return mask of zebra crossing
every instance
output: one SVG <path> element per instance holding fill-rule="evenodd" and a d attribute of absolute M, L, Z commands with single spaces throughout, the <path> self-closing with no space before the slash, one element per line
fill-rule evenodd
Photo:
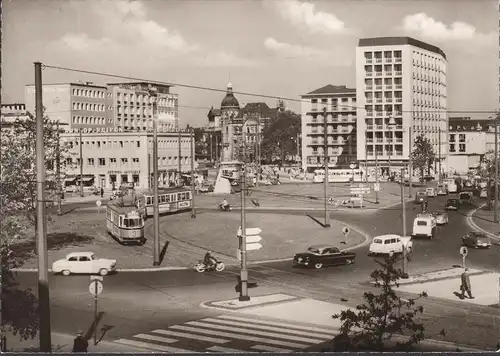
<path fill-rule="evenodd" d="M 335 335 L 335 329 L 326 327 L 316 327 L 287 322 L 257 319 L 248 316 L 232 315 L 221 315 L 214 317 L 209 317 L 193 321 L 189 321 L 182 324 L 169 326 L 165 329 L 158 329 L 145 333 L 137 334 L 128 339 L 123 338 L 113 341 L 120 344 L 142 349 L 172 353 L 215 352 L 221 353 L 250 352 L 263 352 L 286 353 L 302 351 L 315 345 L 330 341 Z"/>

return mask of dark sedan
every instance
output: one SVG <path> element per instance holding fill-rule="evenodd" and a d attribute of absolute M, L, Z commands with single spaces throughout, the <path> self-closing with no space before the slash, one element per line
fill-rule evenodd
<path fill-rule="evenodd" d="M 335 266 L 355 263 L 356 254 L 351 252 L 341 251 L 336 247 L 328 245 L 316 245 L 308 248 L 307 252 L 295 254 L 293 261 L 293 266 L 296 267 L 300 266 L 316 268 L 317 269 L 328 266 Z"/>
<path fill-rule="evenodd" d="M 468 233 L 462 237 L 462 245 L 467 247 L 479 249 L 480 248 L 490 248 L 491 246 L 491 242 L 489 238 L 483 233 L 479 232 L 470 232 Z"/>
<path fill-rule="evenodd" d="M 446 204 L 445 206 L 445 210 L 458 210 L 460 206 L 460 201 L 457 199 L 448 199 Z"/>

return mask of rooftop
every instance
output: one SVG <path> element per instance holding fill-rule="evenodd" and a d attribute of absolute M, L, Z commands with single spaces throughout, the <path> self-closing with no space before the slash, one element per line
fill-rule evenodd
<path fill-rule="evenodd" d="M 358 47 L 373 46 L 391 46 L 406 45 L 410 45 L 436 53 L 441 55 L 446 61 L 446 56 L 444 52 L 438 47 L 421 41 L 410 37 L 376 37 L 372 38 L 363 38 L 359 40 Z"/>
<path fill-rule="evenodd" d="M 116 86 L 141 85 L 150 85 L 158 87 L 168 87 L 168 88 L 172 87 L 172 85 L 156 83 L 157 82 L 151 82 L 143 81 L 141 82 L 132 82 L 112 83 L 108 83 L 105 85 L 112 86 Z"/>
<path fill-rule="evenodd" d="M 449 125 L 449 132 L 494 132 L 494 124 L 492 120 L 473 120 L 467 119 L 459 120 L 458 118 L 454 118 L 454 120 L 450 120 Z"/>
<path fill-rule="evenodd" d="M 302 96 L 325 94 L 356 94 L 356 89 L 352 88 L 347 88 L 345 85 L 337 86 L 329 84 L 325 86 L 308 93 Z"/>
<path fill-rule="evenodd" d="M 106 86 L 98 85 L 96 85 L 91 82 L 68 82 L 64 83 L 43 83 L 43 86 L 60 86 L 64 85 L 75 86 L 82 86 L 86 87 L 97 88 L 106 89 Z M 34 87 L 34 84 L 27 84 L 26 87 Z"/>

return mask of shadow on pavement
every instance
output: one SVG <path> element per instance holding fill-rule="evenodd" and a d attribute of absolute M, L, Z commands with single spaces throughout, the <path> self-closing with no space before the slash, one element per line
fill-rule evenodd
<path fill-rule="evenodd" d="M 90 327 L 85 334 L 84 337 L 86 340 L 90 340 L 94 334 L 94 333 L 96 329 L 103 317 L 105 313 L 105 312 L 102 311 L 98 313 L 97 318 L 98 319 L 94 320 Z"/>
<path fill-rule="evenodd" d="M 305 215 L 307 216 L 319 225 L 324 228 L 325 226 L 325 224 L 321 222 L 316 218 L 309 214 Z"/>
<path fill-rule="evenodd" d="M 160 253 L 160 264 L 162 263 L 166 254 L 170 241 L 168 240 L 167 240 Z"/>

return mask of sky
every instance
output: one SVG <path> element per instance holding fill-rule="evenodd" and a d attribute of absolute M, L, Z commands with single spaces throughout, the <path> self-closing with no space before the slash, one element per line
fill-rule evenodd
<path fill-rule="evenodd" d="M 107 0 L 5 0 L 3 4 L 2 57 L 2 103 L 24 102 L 24 86 L 34 82 L 33 62 L 39 61 L 47 65 L 74 68 L 149 80 L 214 88 L 224 90 L 230 81 L 235 91 L 268 95 L 273 99 L 236 95 L 242 105 L 249 102 L 264 101 L 274 108 L 279 97 L 291 110 L 300 111 L 299 97 L 326 84 L 355 86 L 355 51 L 359 38 L 386 36 L 409 36 L 438 46 L 444 50 L 448 59 L 448 111 L 495 110 L 498 106 L 498 6 L 495 0 L 334 0 L 324 1 L 272 0 L 153 0 L 141 1 Z M 177 87 L 171 91 L 179 94 L 179 115 L 182 125 L 202 126 L 208 122 L 206 116 L 210 107 L 218 108 L 225 93 Z M 126 80 L 98 75 L 90 75 L 45 68 L 42 75 L 44 83 L 59 83 L 80 80 L 102 84 Z M 478 114 L 454 113 L 449 116 L 469 116 L 481 118 Z"/>

